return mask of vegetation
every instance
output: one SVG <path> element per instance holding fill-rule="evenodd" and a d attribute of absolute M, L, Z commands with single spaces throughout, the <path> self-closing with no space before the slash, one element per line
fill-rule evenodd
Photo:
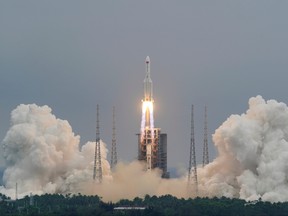
<path fill-rule="evenodd" d="M 144 199 L 136 197 L 132 200 L 123 199 L 116 203 L 106 203 L 102 201 L 100 197 L 96 196 L 76 195 L 69 194 L 65 195 L 59 194 L 47 194 L 39 196 L 35 195 L 32 200 L 27 196 L 14 202 L 0 193 L 1 200 L 0 205 L 0 216 L 16 216 L 29 215 L 34 216 L 38 215 L 51 216 L 73 216 L 102 215 L 106 216 L 111 215 L 164 215 L 170 216 L 177 215 L 230 215 L 288 215 L 288 203 L 273 203 L 259 201 L 252 203 L 248 203 L 243 200 L 224 198 L 226 197 L 208 199 L 210 198 L 182 199 L 178 199 L 170 195 L 167 195 L 159 197 L 146 195 Z M 143 209 L 115 210 L 114 207 L 146 207 Z"/>

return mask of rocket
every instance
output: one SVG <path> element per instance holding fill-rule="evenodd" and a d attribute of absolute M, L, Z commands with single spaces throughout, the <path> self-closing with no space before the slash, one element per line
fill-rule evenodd
<path fill-rule="evenodd" d="M 152 96 L 152 81 L 150 75 L 150 60 L 149 56 L 147 56 L 145 61 L 146 65 L 146 75 L 144 81 L 144 101 L 153 101 Z"/>

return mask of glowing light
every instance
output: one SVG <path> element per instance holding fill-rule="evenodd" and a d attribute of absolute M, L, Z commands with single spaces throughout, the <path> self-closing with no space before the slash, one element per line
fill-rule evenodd
<path fill-rule="evenodd" d="M 144 135 L 144 131 L 146 127 L 147 128 L 153 129 L 154 127 L 153 109 L 153 101 L 142 101 L 142 113 L 141 130 L 141 137 L 142 139 Z M 146 117 L 148 113 L 149 115 L 149 125 L 146 124 L 147 119 Z M 153 130 L 152 131 L 153 133 Z"/>

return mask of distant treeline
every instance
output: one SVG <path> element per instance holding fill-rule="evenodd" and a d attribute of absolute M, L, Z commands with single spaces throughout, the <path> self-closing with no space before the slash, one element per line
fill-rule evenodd
<path fill-rule="evenodd" d="M 138 197 L 132 200 L 123 199 L 115 203 L 101 201 L 101 198 L 97 196 L 75 195 L 69 194 L 65 195 L 57 194 L 46 194 L 40 196 L 36 195 L 31 198 L 27 196 L 14 202 L 4 195 L 0 194 L 2 198 L 0 205 L 0 215 L 3 216 L 41 215 L 46 216 L 74 216 L 78 215 L 82 216 L 97 215 L 151 215 L 159 216 L 164 215 L 170 216 L 175 215 L 199 215 L 203 216 L 222 215 L 262 215 L 288 215 L 288 203 L 278 203 L 262 202 L 261 200 L 252 203 L 248 203 L 243 200 L 238 199 L 220 198 L 211 198 L 179 199 L 170 195 L 167 195 L 159 197 L 146 195 L 143 199 Z"/>

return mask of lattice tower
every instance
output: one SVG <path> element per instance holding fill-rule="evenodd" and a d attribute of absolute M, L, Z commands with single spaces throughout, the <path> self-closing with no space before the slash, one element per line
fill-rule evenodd
<path fill-rule="evenodd" d="M 204 138 L 203 153 L 203 167 L 209 163 L 209 159 L 208 144 L 208 132 L 207 123 L 208 125 L 207 120 L 207 106 L 205 106 L 205 114 L 204 119 L 205 117 L 204 124 Z"/>
<path fill-rule="evenodd" d="M 113 112 L 112 129 L 112 141 L 111 158 L 111 169 L 112 169 L 116 166 L 117 162 L 117 156 L 116 139 L 116 134 L 115 117 L 115 107 L 113 107 Z"/>
<path fill-rule="evenodd" d="M 194 107 L 192 104 L 191 111 L 191 127 L 190 146 L 190 155 L 189 159 L 188 178 L 188 183 L 189 187 L 192 183 L 195 189 L 196 195 L 198 195 L 198 185 L 197 168 L 196 159 L 195 146 L 195 142 L 194 123 Z"/>
<path fill-rule="evenodd" d="M 96 140 L 95 149 L 94 164 L 93 175 L 93 179 L 100 183 L 102 182 L 102 172 L 101 155 L 100 139 L 100 135 L 99 118 L 99 106 L 97 103 L 96 125 Z"/>

